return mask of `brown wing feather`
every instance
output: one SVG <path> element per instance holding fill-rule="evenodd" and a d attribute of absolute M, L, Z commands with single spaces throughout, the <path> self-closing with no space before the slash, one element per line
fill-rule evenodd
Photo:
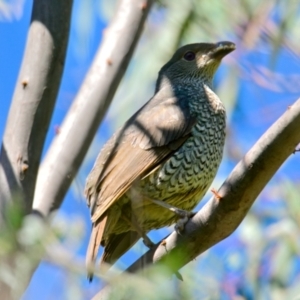
<path fill-rule="evenodd" d="M 138 232 L 134 231 L 129 231 L 123 233 L 112 236 L 107 240 L 103 254 L 101 258 L 101 263 L 103 262 L 107 263 L 112 264 L 118 259 L 126 252 L 139 240 L 140 236 Z"/>
<path fill-rule="evenodd" d="M 88 247 L 86 258 L 86 265 L 88 269 L 89 269 L 94 266 L 94 262 L 96 258 L 101 243 L 107 220 L 107 214 L 104 214 L 101 219 L 97 222 L 93 224 L 92 232 L 90 237 L 90 241 Z M 88 270 L 88 274 L 87 276 L 90 282 L 92 280 L 93 276 L 93 271 Z"/>
<path fill-rule="evenodd" d="M 93 169 L 87 180 L 86 191 L 88 203 L 91 207 L 92 221 L 96 222 L 107 210 L 116 201 L 128 190 L 135 180 L 146 175 L 148 173 L 182 144 L 187 139 L 196 120 L 190 113 L 188 105 L 184 101 L 180 101 L 176 98 L 166 98 L 162 90 L 134 115 L 130 118 L 120 130 L 109 140 L 100 153 Z"/>

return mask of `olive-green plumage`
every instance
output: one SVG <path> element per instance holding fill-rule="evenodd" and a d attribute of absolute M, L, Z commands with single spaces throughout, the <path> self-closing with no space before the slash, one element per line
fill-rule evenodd
<path fill-rule="evenodd" d="M 223 57 L 236 48 L 232 42 L 221 42 L 216 44 L 207 44 L 203 43 L 186 45 L 177 50 L 171 59 L 160 71 L 154 96 L 124 124 L 103 147 L 87 180 L 86 187 L 87 200 L 91 210 L 93 227 L 87 255 L 87 265 L 93 264 L 97 255 L 100 244 L 104 247 L 102 261 L 112 263 L 128 250 L 140 237 L 128 220 L 134 220 L 144 232 L 173 224 L 177 219 L 173 212 L 153 203 L 151 199 L 160 200 L 184 210 L 192 210 L 204 195 L 214 178 L 222 158 L 225 135 L 225 122 L 226 116 L 224 106 L 212 89 L 212 79 Z"/>

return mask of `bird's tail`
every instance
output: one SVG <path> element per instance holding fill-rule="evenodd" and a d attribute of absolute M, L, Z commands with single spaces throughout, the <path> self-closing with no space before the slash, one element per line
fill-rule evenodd
<path fill-rule="evenodd" d="M 96 221 L 93 225 L 92 231 L 87 251 L 86 257 L 86 261 L 87 273 L 88 271 L 87 277 L 90 282 L 92 281 L 93 277 L 95 262 L 99 249 L 101 243 L 107 220 L 107 214 L 103 215 L 100 220 Z"/>
<path fill-rule="evenodd" d="M 105 263 L 112 265 L 126 252 L 140 239 L 140 235 L 135 231 L 128 231 L 123 233 L 112 235 L 106 242 L 105 248 L 100 261 L 100 264 Z"/>

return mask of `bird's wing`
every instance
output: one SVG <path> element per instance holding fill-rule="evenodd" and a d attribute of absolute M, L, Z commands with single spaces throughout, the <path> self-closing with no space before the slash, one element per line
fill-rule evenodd
<path fill-rule="evenodd" d="M 118 130 L 102 149 L 88 178 L 86 186 L 86 195 L 91 209 L 92 221 L 95 222 L 106 212 L 108 208 L 128 190 L 135 180 L 146 175 L 183 144 L 190 134 L 196 119 L 191 113 L 187 103 L 175 97 L 166 98 L 162 93 L 156 95 L 128 120 L 122 128 Z"/>
<path fill-rule="evenodd" d="M 125 253 L 140 239 L 140 235 L 138 232 L 134 231 L 128 231 L 126 232 L 112 235 L 106 242 L 105 246 L 104 251 L 101 257 L 101 263 L 107 263 L 112 265 L 113 264 Z"/>

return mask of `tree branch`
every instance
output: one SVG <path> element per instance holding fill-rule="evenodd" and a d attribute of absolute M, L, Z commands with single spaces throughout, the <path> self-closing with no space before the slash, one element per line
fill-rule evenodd
<path fill-rule="evenodd" d="M 33 4 L 31 20 L 25 51 L 10 110 L 4 134 L 0 158 L 0 226 L 3 232 L 10 233 L 10 238 L 15 242 L 15 232 L 10 228 L 14 220 L 10 219 L 12 215 L 7 208 L 8 204 L 17 203 L 16 207 L 22 206 L 22 213 L 29 213 L 31 209 L 37 174 L 44 143 L 60 84 L 68 41 L 72 4 L 72 0 L 63 1 L 59 0 L 36 0 Z M 23 273 L 23 281 L 19 283 L 19 288 L 14 287 L 10 281 L 5 281 L 1 277 L 0 286 L 2 299 L 12 299 L 25 287 L 27 278 Z M 2 265 L 16 271 L 19 263 L 18 247 L 5 255 L 2 255 Z M 19 214 L 14 211 L 14 217 L 18 218 Z"/>
<path fill-rule="evenodd" d="M 27 214 L 31 209 L 38 168 L 46 134 L 48 129 L 59 87 L 63 69 L 68 40 L 72 5 L 72 0 L 63 1 L 57 0 L 50 1 L 46 0 L 34 1 L 31 20 L 26 47 L 21 68 L 17 82 L 6 126 L 1 150 L 0 163 L 0 212 L 4 210 L 6 203 L 14 199 L 19 199 Z"/>
<path fill-rule="evenodd" d="M 110 104 L 119 83 L 127 67 L 143 28 L 146 17 L 150 9 L 153 0 L 120 0 L 116 13 L 109 27 L 105 32 L 103 42 L 97 53 L 93 63 L 75 100 L 61 127 L 60 133 L 53 142 L 43 162 L 38 175 L 38 181 L 34 199 L 33 209 L 46 216 L 53 210 L 58 208 L 62 202 L 64 196 L 79 168 L 96 132 L 98 127 L 104 116 Z"/>
<path fill-rule="evenodd" d="M 259 194 L 282 164 L 294 151 L 300 140 L 300 99 L 298 99 L 263 135 L 238 164 L 225 181 L 218 192 L 221 198 L 220 201 L 213 196 L 207 203 L 186 225 L 184 234 L 180 235 L 174 232 L 163 240 L 163 244 L 159 243 L 145 254 L 127 269 L 128 272 L 135 272 L 150 264 L 165 264 L 173 273 L 208 249 L 228 236 L 237 228 L 246 215 L 251 206 Z"/>
<path fill-rule="evenodd" d="M 145 271 L 146 266 L 151 265 L 161 265 L 166 266 L 169 271 L 164 274 L 168 276 L 177 271 L 205 251 L 231 234 L 239 225 L 246 215 L 251 206 L 264 187 L 286 159 L 293 153 L 300 140 L 300 98 L 272 125 L 238 164 L 234 169 L 218 191 L 219 199 L 212 197 L 200 211 L 186 224 L 183 235 L 178 235 L 175 231 L 158 243 L 151 249 L 142 256 L 125 271 L 130 273 L 134 273 L 141 270 Z M 92 298 L 95 299 L 108 299 L 112 287 L 108 285 Z"/>

